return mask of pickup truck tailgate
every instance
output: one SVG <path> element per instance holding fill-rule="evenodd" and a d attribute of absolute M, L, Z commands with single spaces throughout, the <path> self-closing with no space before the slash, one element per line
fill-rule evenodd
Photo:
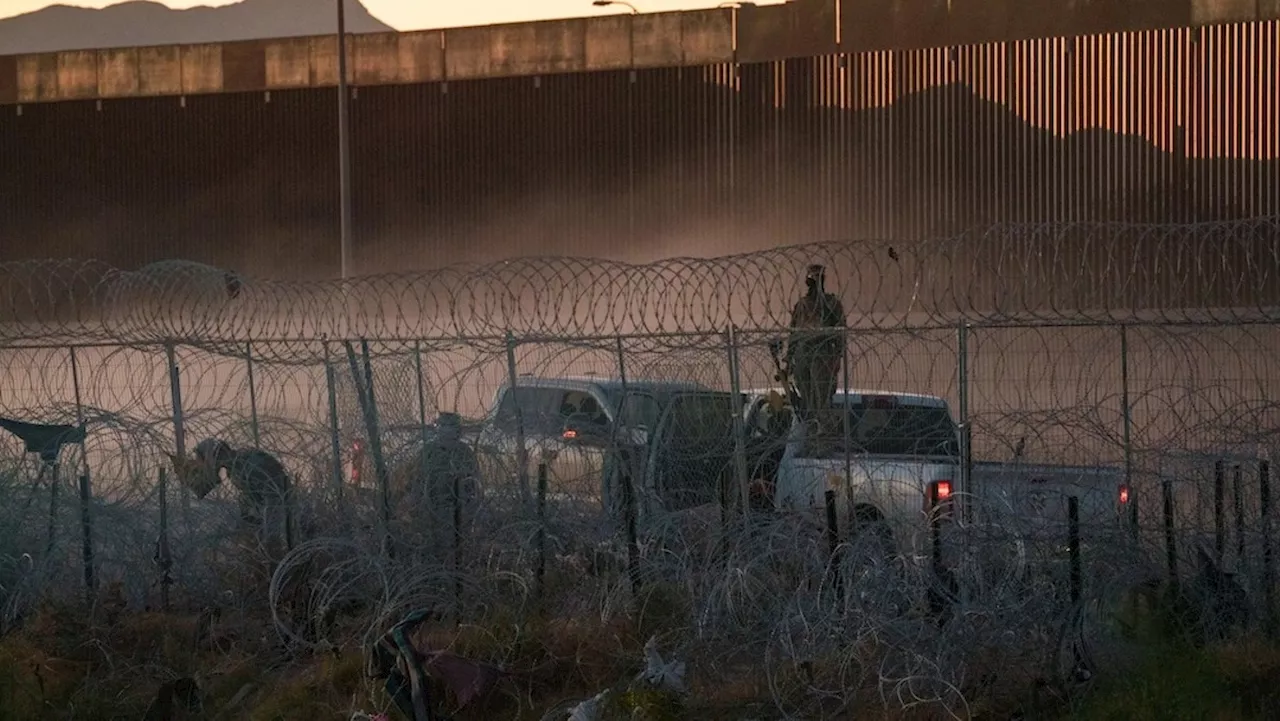
<path fill-rule="evenodd" d="M 989 521 L 1017 528 L 1034 536 L 1050 535 L 1064 538 L 1068 524 L 1068 497 L 1078 498 L 1081 535 L 1086 536 L 1117 529 L 1121 520 L 1122 498 L 1123 472 L 1115 468 L 1036 465 L 1012 463 L 975 463 L 972 472 L 972 489 L 979 498 L 978 513 Z"/>
<path fill-rule="evenodd" d="M 830 486 L 835 486 L 838 516 L 843 527 L 847 527 L 849 512 L 856 503 L 874 506 L 892 525 L 915 524 L 922 518 L 927 484 L 942 480 L 955 482 L 957 466 L 947 459 L 935 460 L 918 458 L 858 455 L 849 458 L 847 475 L 845 458 L 792 458 L 779 471 L 777 506 L 782 509 L 820 509 L 824 507 L 824 492 Z"/>

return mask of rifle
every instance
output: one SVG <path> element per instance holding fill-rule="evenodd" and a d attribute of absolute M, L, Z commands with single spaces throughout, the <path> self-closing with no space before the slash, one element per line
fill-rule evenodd
<path fill-rule="evenodd" d="M 792 408 L 797 410 L 802 408 L 802 400 L 791 378 L 789 363 L 782 358 L 782 349 L 784 341 L 780 339 L 774 339 L 769 344 L 770 354 L 776 370 L 774 380 L 783 384 L 783 389 Z"/>

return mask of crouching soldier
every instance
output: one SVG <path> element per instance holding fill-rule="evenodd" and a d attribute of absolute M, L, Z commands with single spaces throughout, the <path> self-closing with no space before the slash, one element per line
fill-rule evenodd
<path fill-rule="evenodd" d="M 240 524 L 254 531 L 258 541 L 272 559 L 278 560 L 293 546 L 291 502 L 292 498 L 291 483 L 285 468 L 275 456 L 257 448 L 236 450 L 224 441 L 217 439 L 204 439 L 195 447 L 192 461 L 170 454 L 178 480 L 200 498 L 204 498 L 221 483 L 223 472 L 239 493 Z"/>

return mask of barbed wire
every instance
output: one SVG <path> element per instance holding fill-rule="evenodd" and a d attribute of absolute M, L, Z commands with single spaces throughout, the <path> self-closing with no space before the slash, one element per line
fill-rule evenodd
<path fill-rule="evenodd" d="M 826 265 L 828 290 L 841 296 L 852 325 L 869 328 L 924 327 L 970 323 L 1079 323 L 1140 319 L 1163 322 L 1272 322 L 1280 313 L 1280 218 L 1267 217 L 1241 221 L 1175 225 L 1113 223 L 1003 224 L 948 238 L 916 242 L 860 241 L 813 243 L 712 259 L 676 258 L 640 265 L 584 258 L 525 258 L 480 265 L 459 265 L 428 272 L 376 275 L 343 281 L 295 282 L 257 278 L 197 263 L 172 259 L 127 272 L 95 261 L 39 260 L 0 264 L 0 307 L 7 317 L 0 327 L 0 341 L 143 343 L 181 340 L 236 354 L 247 341 L 298 339 L 289 350 L 306 363 L 321 357 L 320 339 L 364 338 L 502 340 L 509 332 L 523 338 L 584 338 L 637 335 L 658 344 L 660 335 L 718 332 L 731 325 L 757 329 L 785 327 L 808 264 Z"/>
<path fill-rule="evenodd" d="M 809 246 L 736 258 L 637 266 L 547 260 L 401 279 L 410 298 L 456 298 L 429 322 L 414 314 L 323 316 L 299 324 L 310 300 L 267 313 L 275 300 L 329 297 L 340 286 L 240 280 L 239 311 L 205 307 L 227 288 L 225 271 L 182 263 L 153 267 L 111 293 L 27 277 L 58 313 L 42 316 L 28 303 L 0 346 L 0 416 L 31 423 L 86 423 L 85 443 L 66 446 L 53 484 L 15 436 L 0 434 L 0 580 L 0 635 L 30 619 L 40 598 L 85 594 L 84 567 L 96 572 L 95 605 L 115 583 L 133 608 L 162 607 L 162 589 L 174 610 L 220 609 L 227 623 L 255 624 L 239 644 L 257 669 L 271 667 L 282 653 L 357 648 L 413 609 L 429 609 L 459 651 L 528 675 L 543 667 L 607 687 L 641 652 L 614 640 L 616 623 L 687 660 L 703 696 L 749 681 L 775 716 L 838 719 L 865 707 L 928 708 L 938 717 L 969 718 L 1036 684 L 1072 696 L 1094 675 L 1121 668 L 1137 644 L 1130 626 L 1169 621 L 1169 609 L 1125 615 L 1142 593 L 1180 593 L 1177 633 L 1216 639 L 1232 624 L 1263 631 L 1275 581 L 1270 462 L 1280 444 L 1280 337 L 1270 304 L 1274 220 L 1179 229 L 1152 226 L 1006 227 L 985 235 L 1019 247 L 1022 278 L 1003 278 L 983 304 L 944 303 L 960 268 L 864 296 L 855 291 L 887 248 L 848 244 Z M 805 268 L 815 257 L 833 270 L 853 323 L 840 386 L 938 396 L 969 431 L 973 484 L 957 492 L 974 517 L 957 517 L 937 546 L 950 575 L 936 573 L 920 477 L 885 475 L 870 495 L 893 523 L 894 552 L 878 555 L 851 493 L 838 497 L 833 530 L 821 511 L 738 514 L 719 494 L 740 475 L 734 445 L 702 442 L 719 431 L 702 416 L 635 405 L 623 425 L 650 435 L 657 470 L 637 481 L 629 502 L 610 484 L 611 456 L 563 442 L 561 405 L 569 393 L 666 382 L 719 396 L 737 387 L 753 399 L 776 386 L 771 348 Z M 244 527 L 229 483 L 198 499 L 177 482 L 167 457 L 209 437 L 272 453 L 295 479 L 297 542 L 284 556 L 270 556 Z M 352 449 L 378 437 L 389 493 L 400 499 L 442 410 L 464 415 L 480 473 L 476 502 L 459 514 L 399 504 L 384 517 L 377 459 Z M 1102 230 L 1201 260 L 1216 252 L 1217 266 L 1164 258 L 1182 273 L 1131 296 L 1102 286 L 1075 310 L 1051 290 L 1073 283 L 1146 278 L 1112 248 L 1091 271 L 1073 266 L 1064 238 L 1102 244 Z M 550 391 L 521 401 L 529 495 L 521 493 L 518 442 L 491 411 L 511 382 Z M 137 297 L 158 301 L 182 286 L 191 302 L 134 315 L 76 300 Z M 539 267 L 586 273 L 592 283 L 527 291 L 502 285 L 535 278 Z M 1036 500 L 1025 490 L 1038 476 L 1080 487 L 1073 543 L 1067 491 Z M 185 670 L 140 660 L 120 672 L 169 680 Z M 579 303 L 562 314 L 515 306 L 522 299 L 553 303 L 562 295 Z M 387 277 L 352 280 L 351 298 L 395 285 Z M 766 445 L 752 447 L 747 478 L 769 474 Z M 378 699 L 368 688 L 334 713 L 371 710 Z M 1136 529 L 1114 507 L 1122 487 L 1138 510 Z M 1223 569 L 1233 570 L 1243 603 L 1221 591 Z M 746 415 L 743 429 L 757 442 L 768 424 Z M 897 263 L 909 267 L 923 252 L 896 245 Z M 1257 264 L 1245 286 L 1226 285 L 1228 275 Z M 91 519 L 93 560 L 83 558 L 84 519 Z M 1197 290 L 1175 306 L 1163 300 L 1194 285 Z M 116 696 L 85 685 L 79 698 Z M 607 659 L 593 672 L 584 647 Z M 83 330 L 74 352 L 57 344 Z M 629 506 L 635 512 L 636 538 L 627 537 Z M 533 625 L 548 633 L 529 651 Z M 924 600 L 952 595 L 938 612 Z M 97 266 L 99 279 L 124 274 Z M 622 304 L 651 303 L 643 314 Z"/>

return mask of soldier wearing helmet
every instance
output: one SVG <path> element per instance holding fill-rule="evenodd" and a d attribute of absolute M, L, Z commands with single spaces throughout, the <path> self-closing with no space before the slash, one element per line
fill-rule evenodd
<path fill-rule="evenodd" d="M 808 418 L 821 417 L 822 413 L 830 408 L 836 389 L 846 345 L 846 318 L 841 299 L 825 290 L 825 268 L 818 264 L 808 266 L 806 277 L 807 293 L 795 304 L 792 313 L 785 360 L 802 403 L 801 412 Z"/>
<path fill-rule="evenodd" d="M 285 468 L 275 456 L 257 448 L 235 449 L 222 439 L 208 438 L 199 442 L 193 451 L 194 463 L 170 454 L 178 479 L 200 498 L 207 496 L 221 481 L 223 472 L 239 493 L 241 523 L 255 530 L 259 540 L 271 556 L 279 558 L 293 544 L 289 505 L 291 498 L 291 483 Z"/>

